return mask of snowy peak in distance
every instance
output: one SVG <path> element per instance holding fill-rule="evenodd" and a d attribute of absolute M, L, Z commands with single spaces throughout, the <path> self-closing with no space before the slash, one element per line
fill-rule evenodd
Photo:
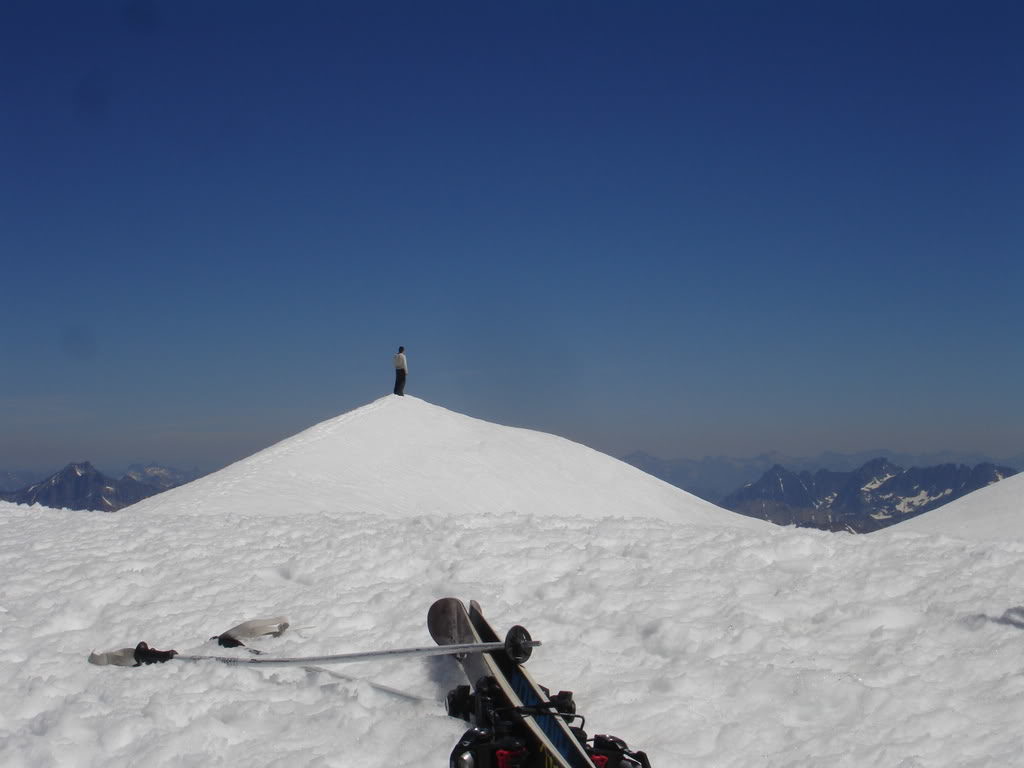
<path fill-rule="evenodd" d="M 154 462 L 147 464 L 132 464 L 124 474 L 136 481 L 160 490 L 164 490 L 186 484 L 202 475 L 197 469 L 186 471 L 160 465 Z"/>
<path fill-rule="evenodd" d="M 982 464 L 973 467 L 951 464 L 905 469 L 884 458 L 875 458 L 850 473 L 827 470 L 793 472 L 780 465 L 773 466 L 758 481 L 747 484 L 721 501 L 722 506 L 737 512 L 784 525 L 793 524 L 836 531 L 871 532 L 939 508 L 951 501 L 1015 474 L 1013 468 Z"/>
<path fill-rule="evenodd" d="M 118 480 L 105 476 L 88 461 L 69 464 L 48 478 L 17 491 L 0 494 L 0 498 L 18 504 L 33 505 L 38 504 L 46 507 L 75 510 L 90 510 L 110 512 L 118 510 L 156 493 L 157 489 L 126 476 Z"/>
<path fill-rule="evenodd" d="M 367 405 L 321 423 L 215 473 L 131 506 L 127 513 L 214 514 L 261 510 L 271 513 L 355 512 L 370 515 L 413 516 L 479 516 L 521 512 L 546 516 L 601 517 L 651 517 L 674 522 L 759 528 L 767 524 L 724 510 L 607 455 L 561 437 L 537 431 L 498 425 L 452 411 L 417 398 L 388 395 Z"/>

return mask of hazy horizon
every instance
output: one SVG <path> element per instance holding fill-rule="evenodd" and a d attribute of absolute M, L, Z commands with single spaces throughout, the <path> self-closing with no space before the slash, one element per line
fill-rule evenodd
<path fill-rule="evenodd" d="M 608 450 L 571 435 L 559 435 L 580 442 L 610 455 L 620 458 L 636 453 L 643 453 L 664 461 L 686 461 L 719 460 L 752 461 L 766 457 L 774 457 L 805 462 L 822 462 L 822 467 L 833 468 L 826 463 L 830 455 L 843 458 L 856 457 L 873 458 L 879 456 L 910 456 L 922 458 L 953 456 L 953 461 L 970 463 L 984 459 L 1002 463 L 1018 460 L 1024 455 L 1024 451 L 996 454 L 980 450 L 953 448 L 910 450 L 881 446 L 844 449 L 824 448 L 806 453 L 767 448 L 750 453 L 705 453 L 694 455 L 672 455 L 641 446 L 620 450 Z M 276 435 L 267 434 L 265 443 L 257 443 L 258 436 L 254 435 L 238 448 L 238 453 L 223 461 L 201 461 L 181 452 L 174 460 L 165 459 L 162 454 L 105 454 L 85 448 L 68 458 L 48 463 L 41 462 L 33 466 L 0 460 L 0 471 L 36 473 L 43 477 L 72 463 L 88 462 L 106 474 L 119 474 L 132 465 L 154 464 L 186 471 L 197 469 L 204 474 L 215 471 L 256 453 L 319 423 L 315 422 L 297 427 L 294 431 Z M 194 444 L 199 447 L 195 455 L 201 457 L 212 442 L 198 438 Z M 552 432 L 535 425 L 510 423 L 505 425 Z M 484 418 L 474 414 L 466 414 L 478 418 Z M 1020 471 L 1023 467 L 1013 466 Z"/>

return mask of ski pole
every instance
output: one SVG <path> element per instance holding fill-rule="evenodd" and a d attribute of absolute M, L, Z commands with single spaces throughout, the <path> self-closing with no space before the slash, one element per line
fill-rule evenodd
<path fill-rule="evenodd" d="M 411 657 L 424 657 L 505 651 L 516 664 L 523 663 L 530 658 L 533 648 L 541 645 L 541 641 L 534 641 L 524 627 L 516 626 L 508 631 L 505 642 L 486 642 L 370 651 L 320 656 L 298 657 L 243 657 L 176 655 L 172 658 L 183 661 L 197 661 L 210 660 L 233 665 L 255 665 L 276 666 L 351 663 L 386 658 Z"/>
<path fill-rule="evenodd" d="M 510 629 L 504 642 L 484 642 L 398 649 L 391 649 L 319 656 L 291 657 L 243 657 L 200 655 L 183 655 L 174 650 L 162 651 L 150 647 L 142 641 L 134 649 L 127 648 L 105 654 L 92 654 L 90 662 L 103 665 L 136 666 L 143 664 L 161 663 L 173 660 L 186 661 L 214 661 L 230 665 L 301 666 L 358 662 L 385 658 L 420 657 L 496 652 L 505 652 L 515 664 L 522 664 L 530 658 L 533 648 L 541 645 L 540 641 L 533 640 L 526 629 L 517 625 Z"/>

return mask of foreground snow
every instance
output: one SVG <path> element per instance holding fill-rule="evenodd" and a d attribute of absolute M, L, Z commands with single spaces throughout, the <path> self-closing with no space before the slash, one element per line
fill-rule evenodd
<path fill-rule="evenodd" d="M 442 766 L 462 728 L 437 702 L 411 703 L 361 685 L 295 669 L 253 670 L 182 662 L 134 669 L 89 666 L 86 655 L 138 642 L 203 654 L 217 649 L 205 639 L 246 618 L 287 614 L 296 630 L 260 644 L 275 653 L 308 655 L 429 644 L 424 614 L 436 596 L 478 598 L 501 631 L 519 621 L 544 643 L 529 664 L 536 677 L 552 687 L 574 689 L 591 731 L 616 733 L 650 754 L 655 766 L 1003 766 L 1016 764 L 1024 747 L 1024 676 L 1020 676 L 1022 624 L 1002 615 L 1023 601 L 1024 545 L 972 545 L 929 537 L 857 537 L 788 529 L 754 532 L 635 519 L 540 518 L 517 512 L 499 519 L 384 518 L 307 509 L 272 516 L 247 510 L 221 517 L 103 515 L 7 508 L 0 511 L 3 588 L 0 606 L 0 764 L 7 766 L 245 765 L 250 766 Z M 459 678 L 447 660 L 399 660 L 334 668 L 438 700 Z"/>
<path fill-rule="evenodd" d="M 1024 746 L 1024 675 L 1020 675 L 1024 592 L 1024 541 L 974 543 L 912 533 L 863 536 L 740 524 L 713 507 L 697 515 L 675 497 L 680 517 L 595 515 L 591 491 L 580 489 L 587 504 L 575 507 L 557 477 L 586 478 L 576 445 L 560 441 L 562 466 L 531 490 L 528 476 L 511 488 L 503 475 L 464 473 L 467 483 L 495 501 L 492 511 L 434 508 L 448 494 L 470 503 L 458 467 L 478 461 L 476 450 L 456 461 L 460 416 L 414 402 L 399 406 L 427 425 L 405 433 L 409 451 L 434 441 L 432 501 L 419 507 L 388 474 L 398 469 L 371 440 L 361 460 L 355 447 L 344 456 L 369 477 L 361 481 L 348 463 L 332 474 L 324 449 L 342 452 L 361 416 L 296 437 L 210 478 L 115 514 L 70 512 L 0 505 L 0 766 L 443 766 L 464 725 L 445 716 L 439 698 L 462 679 L 450 659 L 399 660 L 334 667 L 331 672 L 398 687 L 426 700 L 413 702 L 337 676 L 291 668 L 253 669 L 181 661 L 135 669 L 87 665 L 89 650 L 109 650 L 139 642 L 194 653 L 224 652 L 206 639 L 245 619 L 286 614 L 293 628 L 259 646 L 280 655 L 309 655 L 430 644 L 424 617 L 434 598 L 449 595 L 478 599 L 499 631 L 521 622 L 543 643 L 528 664 L 540 683 L 574 691 L 590 732 L 610 732 L 649 752 L 654 766 L 777 766 L 1000 766 L 1018 765 Z M 493 465 L 513 461 L 519 439 L 490 424 Z M 533 514 L 516 500 L 546 491 L 560 494 L 561 514 Z M 427 460 L 409 454 L 401 475 L 427 493 L 432 480 L 417 476 Z"/>

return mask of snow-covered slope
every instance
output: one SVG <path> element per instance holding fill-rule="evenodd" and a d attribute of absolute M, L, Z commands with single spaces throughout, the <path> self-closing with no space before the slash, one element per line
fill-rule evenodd
<path fill-rule="evenodd" d="M 437 596 L 478 599 L 499 631 L 521 622 L 543 643 L 528 664 L 537 680 L 555 689 L 572 689 L 591 733 L 613 733 L 648 751 L 655 768 L 1010 767 L 1024 754 L 1021 642 L 1024 625 L 1024 541 L 977 542 L 923 535 L 856 536 L 761 525 L 730 525 L 731 517 L 668 495 L 669 515 L 646 480 L 618 469 L 565 440 L 477 423 L 417 401 L 381 402 L 313 429 L 204 480 L 111 515 L 0 505 L 0 763 L 9 768 L 171 766 L 442 768 L 465 725 L 446 717 L 440 698 L 461 679 L 451 659 L 392 660 L 331 668 L 329 673 L 290 668 L 252 669 L 182 661 L 133 669 L 88 665 L 88 653 L 146 642 L 185 653 L 229 653 L 206 639 L 246 619 L 287 615 L 293 628 L 258 645 L 276 655 L 313 655 L 430 644 L 425 613 Z M 367 679 L 399 688 L 425 700 L 398 697 L 369 686 Z M 559 514 L 533 507 L 545 493 L 558 493 Z M 632 494 L 652 513 L 622 511 Z"/>
<path fill-rule="evenodd" d="M 271 512 L 349 511 L 375 515 L 501 515 L 516 511 L 541 515 L 634 516 L 759 528 L 769 524 L 719 508 L 603 453 L 551 434 L 497 425 L 460 414 L 415 398 L 390 396 L 322 423 L 220 471 L 130 507 L 126 513 L 149 514 L 157 512 L 223 514 L 254 506 Z"/>
<path fill-rule="evenodd" d="M 973 492 L 928 513 L 898 524 L 893 530 L 939 534 L 974 539 L 1024 539 L 1024 472 Z"/>

